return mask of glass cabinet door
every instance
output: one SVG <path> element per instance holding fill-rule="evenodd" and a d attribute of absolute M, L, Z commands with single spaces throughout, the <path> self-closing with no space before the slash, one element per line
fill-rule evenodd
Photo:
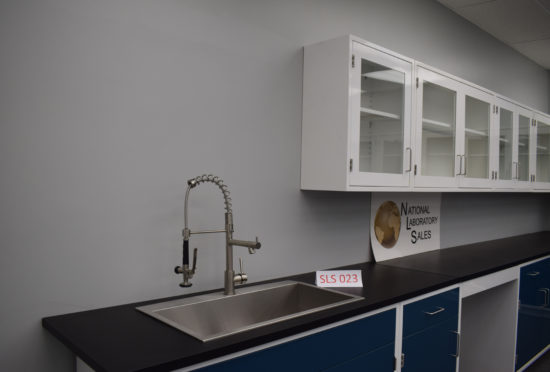
<path fill-rule="evenodd" d="M 534 172 L 533 168 L 535 157 L 533 151 L 534 147 L 533 145 L 534 141 L 532 140 L 534 133 L 532 122 L 533 113 L 530 111 L 521 107 L 517 106 L 518 114 L 518 159 L 516 165 L 516 182 L 522 185 L 521 187 L 528 187 L 531 182 L 531 176 Z"/>
<path fill-rule="evenodd" d="M 408 186 L 409 180 L 411 150 L 410 145 L 410 108 L 412 64 L 373 49 L 361 44 L 354 43 L 353 53 L 352 84 L 352 111 L 355 135 L 352 133 L 351 141 L 352 145 L 351 153 L 352 163 L 350 167 L 351 172 L 350 179 L 352 184 L 363 185 Z M 358 143 L 354 144 L 355 138 L 359 139 Z"/>
<path fill-rule="evenodd" d="M 458 163 L 460 159 L 457 155 L 457 126 L 458 82 L 429 70 L 419 67 L 417 71 L 417 97 L 416 138 L 415 185 L 422 187 L 450 187 L 457 186 Z"/>
<path fill-rule="evenodd" d="M 516 177 L 519 182 L 530 182 L 530 150 L 531 146 L 530 142 L 531 134 L 531 115 L 524 113 L 520 113 L 518 123 L 518 160 L 516 166 Z"/>
<path fill-rule="evenodd" d="M 550 187 L 550 118 L 537 115 L 536 118 L 536 166 L 535 181 L 539 187 L 542 182 L 548 185 L 544 188 Z"/>
<path fill-rule="evenodd" d="M 515 172 L 515 163 L 513 151 L 514 141 L 514 113 L 503 107 L 499 107 L 499 123 L 498 146 L 498 179 L 505 181 L 512 181 L 516 175 L 512 174 Z"/>
<path fill-rule="evenodd" d="M 465 187 L 484 188 L 492 187 L 492 181 L 496 179 L 498 169 L 490 167 L 497 161 L 493 159 L 497 154 L 497 150 L 492 148 L 495 142 L 490 140 L 492 136 L 497 136 L 493 129 L 493 107 L 494 97 L 490 94 L 469 86 L 464 86 L 465 97 L 464 100 L 464 124 L 462 133 L 464 140 L 463 162 L 462 167 L 460 184 Z"/>
<path fill-rule="evenodd" d="M 423 81 L 423 94 L 422 105 L 423 109 L 422 124 L 422 166 L 420 174 L 426 176 L 454 177 L 455 158 L 456 126 L 456 92 L 428 81 Z"/>
<path fill-rule="evenodd" d="M 465 130 L 464 128 L 465 140 L 464 175 L 466 178 L 489 179 L 490 165 L 489 161 L 490 147 L 490 118 L 491 106 L 488 102 L 466 95 L 465 100 Z"/>
<path fill-rule="evenodd" d="M 403 158 L 404 126 L 403 122 L 405 74 L 362 58 L 361 63 L 361 91 L 360 124 L 359 172 L 366 172 L 400 174 L 403 172 Z"/>

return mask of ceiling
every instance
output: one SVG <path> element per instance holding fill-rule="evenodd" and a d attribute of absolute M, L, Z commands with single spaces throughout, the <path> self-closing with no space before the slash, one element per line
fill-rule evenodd
<path fill-rule="evenodd" d="M 442 4 L 516 50 L 546 69 L 550 69 L 550 0 L 436 0 Z"/>

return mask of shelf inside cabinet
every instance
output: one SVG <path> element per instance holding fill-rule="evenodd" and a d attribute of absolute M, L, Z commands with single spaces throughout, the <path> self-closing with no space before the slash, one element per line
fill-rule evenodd
<path fill-rule="evenodd" d="M 468 128 L 465 128 L 465 132 L 468 134 L 471 134 L 481 136 L 487 136 L 489 135 L 485 132 L 472 129 Z"/>
<path fill-rule="evenodd" d="M 364 114 L 368 114 L 378 116 L 384 118 L 398 120 L 402 119 L 401 118 L 401 116 L 396 114 L 391 113 L 372 109 L 368 108 L 361 107 L 360 111 L 361 111 L 362 116 Z"/>
<path fill-rule="evenodd" d="M 451 128 L 451 124 L 439 121 L 423 118 L 422 120 L 424 124 L 432 125 L 435 126 L 443 128 Z"/>
<path fill-rule="evenodd" d="M 361 75 L 363 77 L 395 83 L 404 84 L 404 74 L 398 71 L 394 70 L 385 70 L 379 71 L 368 72 Z"/>

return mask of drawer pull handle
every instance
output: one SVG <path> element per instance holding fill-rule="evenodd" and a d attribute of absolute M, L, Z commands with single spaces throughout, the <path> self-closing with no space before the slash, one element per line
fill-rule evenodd
<path fill-rule="evenodd" d="M 460 354 L 460 333 L 457 331 L 455 331 L 451 330 L 450 332 L 455 334 L 456 336 L 456 353 L 454 354 L 448 354 L 453 357 L 458 358 Z"/>
<path fill-rule="evenodd" d="M 531 272 L 527 273 L 528 276 L 532 276 L 532 277 L 540 275 L 540 272 L 536 271 Z"/>
<path fill-rule="evenodd" d="M 424 311 L 424 314 L 431 316 L 435 315 L 444 311 L 445 311 L 445 308 L 441 307 L 437 307 L 437 310 L 432 312 L 428 312 Z"/>

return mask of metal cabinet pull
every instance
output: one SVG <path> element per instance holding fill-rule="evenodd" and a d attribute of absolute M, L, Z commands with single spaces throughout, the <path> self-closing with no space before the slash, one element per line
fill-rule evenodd
<path fill-rule="evenodd" d="M 464 170 L 463 175 L 466 176 L 467 174 L 467 158 L 466 160 L 465 155 L 462 155 L 462 156 L 464 160 Z"/>
<path fill-rule="evenodd" d="M 456 340 L 457 344 L 456 349 L 456 353 L 454 354 L 448 354 L 453 357 L 458 358 L 460 354 L 460 334 L 458 331 L 450 330 L 450 332 L 455 334 L 456 336 Z"/>
<path fill-rule="evenodd" d="M 406 170 L 406 172 L 411 172 L 412 168 L 412 149 L 409 147 L 407 147 L 406 150 L 408 152 L 409 156 L 409 169 Z"/>
<path fill-rule="evenodd" d="M 460 162 L 459 165 L 459 173 L 455 174 L 458 176 L 458 175 L 462 175 L 462 155 L 457 155 L 457 158 L 458 156 Z"/>
<path fill-rule="evenodd" d="M 424 311 L 424 314 L 431 316 L 433 316 L 434 315 L 442 312 L 445 311 L 445 308 L 441 307 L 437 307 L 437 310 L 433 312 L 428 312 Z"/>
<path fill-rule="evenodd" d="M 540 272 L 536 271 L 533 271 L 526 274 L 529 276 L 530 276 L 534 277 L 540 275 Z"/>
<path fill-rule="evenodd" d="M 537 290 L 543 292 L 545 297 L 543 307 L 547 307 L 550 303 L 550 288 L 541 288 Z"/>

